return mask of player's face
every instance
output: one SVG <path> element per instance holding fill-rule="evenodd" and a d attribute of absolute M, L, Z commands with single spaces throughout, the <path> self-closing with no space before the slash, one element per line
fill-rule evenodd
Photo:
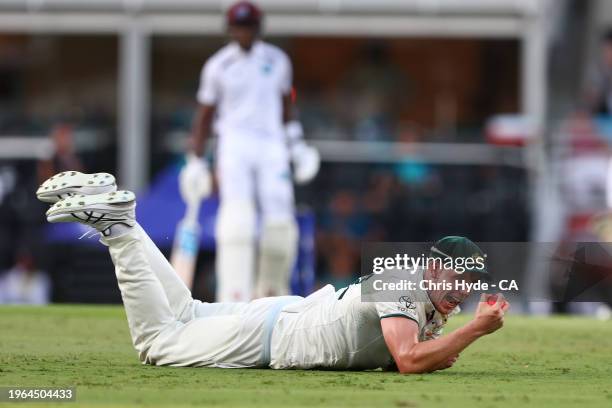
<path fill-rule="evenodd" d="M 238 43 L 242 49 L 246 50 L 250 49 L 258 35 L 258 30 L 256 27 L 242 26 L 232 25 L 234 26 L 229 26 L 228 31 L 230 38 Z"/>
<path fill-rule="evenodd" d="M 438 290 L 432 290 L 428 291 L 431 300 L 435 308 L 442 314 L 448 314 L 453 311 L 455 307 L 463 303 L 470 293 L 470 290 L 461 289 L 457 289 L 456 282 L 461 281 L 472 283 L 475 279 L 470 273 L 459 274 L 451 269 L 439 269 L 437 270 L 432 270 L 430 276 L 431 281 L 441 283 L 445 282 L 450 284 L 451 290 L 446 290 L 442 289 Z M 445 285 L 439 285 L 435 287 L 439 287 L 441 288 Z"/>

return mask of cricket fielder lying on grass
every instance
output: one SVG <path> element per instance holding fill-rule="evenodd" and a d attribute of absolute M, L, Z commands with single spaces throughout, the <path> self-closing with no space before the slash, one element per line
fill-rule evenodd
<path fill-rule="evenodd" d="M 101 233 L 101 242 L 109 248 L 126 312 L 132 340 L 142 362 L 153 365 L 220 367 L 224 368 L 257 367 L 312 369 L 397 369 L 402 373 L 424 373 L 451 367 L 461 351 L 480 337 L 502 328 L 504 313 L 509 306 L 500 294 L 493 304 L 483 296 L 472 321 L 444 337 L 439 337 L 447 318 L 470 293 L 463 291 L 410 291 L 409 296 L 422 296 L 426 301 L 407 303 L 405 299 L 395 302 L 364 302 L 361 298 L 361 281 L 336 291 L 330 284 L 307 297 L 289 296 L 261 298 L 247 303 L 205 303 L 195 300 L 162 254 L 135 220 L 135 194 L 127 191 L 117 191 L 113 176 L 105 173 L 91 174 L 65 172 L 48 179 L 36 193 L 42 201 L 54 203 L 46 214 L 49 222 L 78 222 L 96 228 Z M 438 241 L 432 251 L 445 257 L 468 256 L 482 251 L 466 238 L 448 237 Z M 420 272 L 423 278 L 434 282 L 478 279 L 475 273 L 459 274 L 452 270 L 431 268 Z"/>

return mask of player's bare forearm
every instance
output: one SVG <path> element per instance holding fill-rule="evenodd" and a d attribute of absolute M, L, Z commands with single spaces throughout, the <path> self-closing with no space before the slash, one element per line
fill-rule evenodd
<path fill-rule="evenodd" d="M 209 134 L 211 130 L 215 110 L 215 106 L 211 105 L 200 105 L 195 115 L 192 126 L 192 131 L 190 143 L 190 151 L 198 156 L 202 156 L 204 152 L 204 147 L 209 137 Z"/>
<path fill-rule="evenodd" d="M 395 361 L 400 373 L 425 373 L 451 367 L 458 354 L 479 338 L 483 336 L 494 332 L 503 326 L 504 313 L 509 308 L 509 304 L 501 294 L 496 295 L 491 304 L 487 303 L 488 295 L 483 294 L 477 308 L 474 319 L 462 327 L 447 335 L 434 340 L 419 342 L 419 327 L 415 321 L 401 317 L 386 318 L 381 320 L 382 331 L 388 348 Z"/>
<path fill-rule="evenodd" d="M 447 368 L 450 366 L 448 362 L 484 334 L 476 329 L 471 322 L 447 335 L 437 339 L 417 343 L 405 352 L 400 354 L 396 360 L 399 372 L 402 373 L 425 373 Z"/>

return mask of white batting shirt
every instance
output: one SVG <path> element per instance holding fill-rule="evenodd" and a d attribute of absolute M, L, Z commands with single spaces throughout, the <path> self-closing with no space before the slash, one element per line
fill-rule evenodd
<path fill-rule="evenodd" d="M 277 369 L 293 368 L 364 369 L 388 368 L 394 365 L 394 361 L 386 345 L 379 320 L 390 317 L 404 317 L 416 322 L 419 329 L 419 341 L 425 341 L 439 337 L 448 317 L 438 312 L 434 307 L 425 291 L 417 290 L 401 294 L 395 302 L 366 302 L 362 300 L 361 282 L 336 291 L 329 285 L 302 301 L 286 307 L 282 310 L 273 332 L 271 345 L 272 355 L 270 367 Z M 458 307 L 452 314 L 458 312 Z"/>
<path fill-rule="evenodd" d="M 243 137 L 240 135 L 283 138 L 283 110 L 282 97 L 291 91 L 292 69 L 290 61 L 286 54 L 276 46 L 257 40 L 249 51 L 245 51 L 235 42 L 228 44 L 213 55 L 205 64 L 201 72 L 200 87 L 197 94 L 198 102 L 205 105 L 216 105 L 218 115 L 215 127 L 221 137 Z"/>

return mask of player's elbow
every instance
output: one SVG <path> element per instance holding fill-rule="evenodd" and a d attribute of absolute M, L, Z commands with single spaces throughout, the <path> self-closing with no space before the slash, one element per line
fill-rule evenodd
<path fill-rule="evenodd" d="M 417 364 L 408 363 L 404 363 L 406 364 L 398 365 L 398 370 L 400 374 L 422 374 L 427 373 L 432 371 L 428 369 L 427 369 L 421 365 Z"/>
<path fill-rule="evenodd" d="M 401 374 L 419 374 L 426 373 L 431 371 L 430 369 L 419 355 L 413 351 L 411 351 L 399 357 L 397 364 L 398 370 Z"/>

